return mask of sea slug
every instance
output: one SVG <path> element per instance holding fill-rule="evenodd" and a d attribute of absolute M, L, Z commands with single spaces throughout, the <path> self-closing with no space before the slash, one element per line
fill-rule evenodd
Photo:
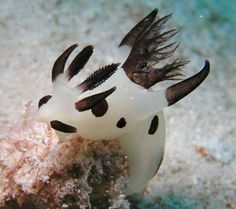
<path fill-rule="evenodd" d="M 165 122 L 163 113 L 163 109 L 175 103 L 187 95 L 202 83 L 209 73 L 210 67 L 209 61 L 206 60 L 203 69 L 191 77 L 174 84 L 166 88 L 162 88 L 159 84 L 167 80 L 178 80 L 182 76 L 181 70 L 189 62 L 179 59 L 180 58 L 169 60 L 179 45 L 177 42 L 169 43 L 169 40 L 178 33 L 178 29 L 165 30 L 165 26 L 172 15 L 168 15 L 161 18 L 157 18 L 158 10 L 155 9 L 135 26 L 129 32 L 123 39 L 117 49 L 122 56 L 114 57 L 114 63 L 110 63 L 96 71 L 86 79 L 72 88 L 69 84 L 73 77 L 79 75 L 79 73 L 85 66 L 93 52 L 93 46 L 86 46 L 73 60 L 66 71 L 64 71 L 66 60 L 72 52 L 77 47 L 77 43 L 71 46 L 63 52 L 55 62 L 52 71 L 53 94 L 45 96 L 38 102 L 39 112 L 38 110 L 39 117 L 57 131 L 81 136 L 81 137 L 92 140 L 97 140 L 101 139 L 106 140 L 117 138 L 128 157 L 129 169 L 129 184 L 125 194 L 130 194 L 142 192 L 151 178 L 156 174 L 163 159 L 165 142 Z"/>

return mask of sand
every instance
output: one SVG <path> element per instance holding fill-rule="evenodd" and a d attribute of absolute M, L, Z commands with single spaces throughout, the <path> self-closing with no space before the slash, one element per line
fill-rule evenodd
<path fill-rule="evenodd" d="M 177 54 L 187 58 L 191 61 L 186 70 L 186 75 L 190 75 L 198 71 L 203 66 L 203 60 L 207 58 L 211 61 L 212 71 L 206 81 L 192 94 L 166 110 L 167 134 L 165 157 L 163 163 L 157 176 L 148 189 L 150 196 L 167 206 L 173 204 L 170 208 L 236 208 L 236 157 L 236 135 L 235 131 L 236 123 L 236 99 L 235 95 L 236 83 L 234 58 L 236 49 L 235 34 L 235 17 L 236 5 L 212 0 L 190 1 L 184 0 L 180 2 L 168 0 L 158 2 L 150 1 L 79 1 L 44 0 L 40 1 L 17 1 L 9 0 L 0 2 L 0 93 L 1 97 L 0 116 L 0 124 L 10 125 L 16 120 L 23 110 L 23 105 L 29 101 L 37 103 L 38 99 L 51 92 L 50 74 L 53 62 L 62 51 L 73 43 L 78 43 L 81 48 L 88 44 L 94 44 L 95 52 L 89 66 L 93 70 L 111 62 L 111 55 L 115 46 L 132 26 L 154 8 L 158 7 L 162 16 L 173 11 L 173 17 L 169 25 L 180 25 L 182 29 L 178 36 L 181 44 Z"/>

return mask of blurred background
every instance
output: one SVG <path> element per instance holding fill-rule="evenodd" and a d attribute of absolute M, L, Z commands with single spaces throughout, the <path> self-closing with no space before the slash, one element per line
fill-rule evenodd
<path fill-rule="evenodd" d="M 40 0 L 34 1 L 26 0 L 18 1 L 10 0 L 6 1 L 0 0 L 0 96 L 1 100 L 0 111 L 0 129 L 2 124 L 10 126 L 18 117 L 24 109 L 24 104 L 29 101 L 37 102 L 39 98 L 51 92 L 51 82 L 50 78 L 51 70 L 54 61 L 64 49 L 77 42 L 81 48 L 88 44 L 94 45 L 95 52 L 88 66 L 92 71 L 112 62 L 112 55 L 120 41 L 130 28 L 155 8 L 159 9 L 160 17 L 173 12 L 168 28 L 181 26 L 181 30 L 176 38 L 181 44 L 175 55 L 189 59 L 191 63 L 187 66 L 185 72 L 187 76 L 194 74 L 202 68 L 205 59 L 210 59 L 212 71 L 206 81 L 193 93 L 175 105 L 166 110 L 167 133 L 165 158 L 159 172 L 148 188 L 148 195 L 154 199 L 152 208 L 159 208 L 156 202 L 161 202 L 163 208 L 220 208 L 236 208 L 236 158 L 236 130 L 236 78 L 235 74 L 236 68 L 235 62 L 236 46 L 236 1 L 216 0 L 158 0 L 133 1 L 125 0 L 116 1 L 102 0 L 91 1 L 69 0 Z"/>

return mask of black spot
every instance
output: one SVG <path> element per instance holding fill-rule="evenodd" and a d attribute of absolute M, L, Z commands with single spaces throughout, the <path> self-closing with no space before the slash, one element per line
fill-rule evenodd
<path fill-rule="evenodd" d="M 155 115 L 152 120 L 148 131 L 148 134 L 151 135 L 155 134 L 156 131 L 158 127 L 159 121 L 159 120 L 158 116 Z"/>
<path fill-rule="evenodd" d="M 58 131 L 66 133 L 75 133 L 77 130 L 75 127 L 68 125 L 57 120 L 54 120 L 50 122 L 52 128 Z"/>
<path fill-rule="evenodd" d="M 122 128 L 126 126 L 126 122 L 124 118 L 123 117 L 117 122 L 116 126 L 119 128 Z"/>
<path fill-rule="evenodd" d="M 49 98 L 50 100 L 52 96 L 51 95 L 47 95 L 43 97 L 39 100 L 38 104 L 38 108 L 42 107 L 41 106 L 49 101 Z"/>
<path fill-rule="evenodd" d="M 108 108 L 108 104 L 106 100 L 104 99 L 91 109 L 92 113 L 97 117 L 102 117 L 107 112 Z"/>

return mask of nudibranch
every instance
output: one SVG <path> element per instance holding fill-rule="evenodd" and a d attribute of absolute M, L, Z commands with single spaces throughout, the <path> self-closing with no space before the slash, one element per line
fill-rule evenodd
<path fill-rule="evenodd" d="M 71 87 L 70 82 L 73 77 L 78 75 L 85 66 L 93 52 L 93 46 L 87 46 L 81 50 L 68 67 L 66 71 L 64 70 L 67 59 L 72 52 L 77 46 L 77 43 L 71 46 L 63 52 L 55 62 L 52 71 L 53 94 L 42 97 L 38 104 L 38 114 L 41 119 L 51 125 L 52 129 L 69 134 L 76 134 L 86 139 L 95 140 L 104 139 L 102 140 L 119 139 L 122 148 L 127 155 L 129 167 L 129 185 L 128 183 L 126 194 L 130 194 L 142 192 L 145 188 L 149 180 L 155 175 L 158 170 L 163 158 L 165 142 L 165 122 L 163 113 L 163 109 L 175 103 L 187 95 L 202 83 L 209 73 L 210 67 L 209 61 L 206 60 L 203 69 L 191 77 L 177 82 L 166 88 L 157 85 L 167 80 L 179 80 L 182 69 L 188 62 L 179 58 L 168 61 L 179 45 L 177 42 L 169 43 L 170 39 L 177 34 L 179 29 L 165 30 L 166 23 L 170 19 L 171 14 L 161 17 L 157 17 L 158 11 L 159 10 L 155 9 L 130 30 L 121 42 L 117 48 L 122 56 L 114 57 L 114 62 L 97 70 L 83 81 Z"/>

